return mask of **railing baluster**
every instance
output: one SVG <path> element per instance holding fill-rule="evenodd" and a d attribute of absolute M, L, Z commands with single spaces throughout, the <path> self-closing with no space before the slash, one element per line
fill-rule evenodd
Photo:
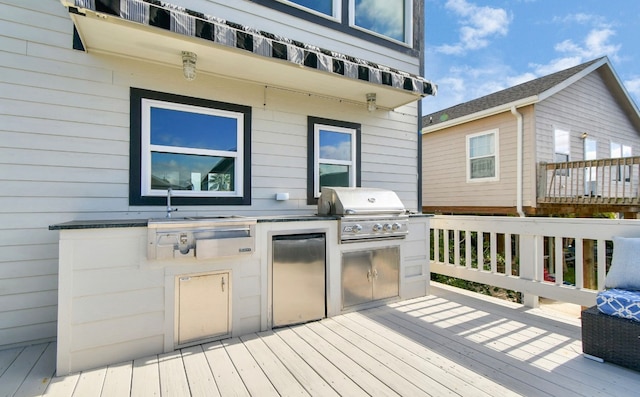
<path fill-rule="evenodd" d="M 434 227 L 433 232 L 434 260 L 434 262 L 439 263 L 441 262 L 439 256 L 440 249 L 439 238 L 440 229 L 435 229 Z"/>
<path fill-rule="evenodd" d="M 497 273 L 497 235 L 495 232 L 491 232 L 490 235 L 490 243 L 491 271 L 493 274 Z"/>
<path fill-rule="evenodd" d="M 598 239 L 597 242 L 597 290 L 603 290 L 605 281 L 606 273 L 606 240 Z"/>
<path fill-rule="evenodd" d="M 471 231 L 467 230 L 465 230 L 465 264 L 467 269 L 471 269 L 472 267 L 472 241 L 471 237 L 472 235 Z"/>
<path fill-rule="evenodd" d="M 454 265 L 456 266 L 460 266 L 460 231 L 456 229 L 455 231 L 454 229 Z"/>
<path fill-rule="evenodd" d="M 512 275 L 512 253 L 511 234 L 509 233 L 505 233 L 504 235 L 505 259 L 505 273 L 508 277 Z"/>
<path fill-rule="evenodd" d="M 449 249 L 450 243 L 449 229 L 443 229 L 443 244 L 444 248 L 443 251 L 444 259 L 443 257 L 444 263 L 448 264 L 452 263 L 450 261 Z"/>
<path fill-rule="evenodd" d="M 483 239 L 484 241 L 484 236 L 482 231 L 478 231 L 477 234 L 477 256 L 476 254 L 477 260 L 477 266 L 478 270 L 483 270 L 484 268 L 484 246 Z"/>
<path fill-rule="evenodd" d="M 583 238 L 575 238 L 575 284 L 577 288 L 584 288 L 584 269 L 583 248 Z"/>
<path fill-rule="evenodd" d="M 564 262 L 564 250 L 563 237 L 555 236 L 554 239 L 555 252 L 554 275 L 556 285 L 562 285 L 563 280 Z"/>

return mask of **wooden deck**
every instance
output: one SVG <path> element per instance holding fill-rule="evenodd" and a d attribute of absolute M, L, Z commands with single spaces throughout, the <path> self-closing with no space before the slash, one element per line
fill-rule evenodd
<path fill-rule="evenodd" d="M 512 396 L 637 396 L 640 389 L 640 373 L 610 364 L 597 363 L 582 357 L 579 320 L 554 315 L 539 309 L 531 310 L 520 306 L 446 287 L 431 287 L 434 295 L 310 323 L 187 348 L 174 352 L 109 366 L 64 377 L 53 377 L 55 364 L 55 342 L 0 351 L 0 396 L 209 396 L 333 396 Z"/>

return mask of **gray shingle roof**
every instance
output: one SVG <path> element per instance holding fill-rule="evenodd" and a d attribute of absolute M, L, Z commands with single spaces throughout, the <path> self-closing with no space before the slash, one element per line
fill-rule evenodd
<path fill-rule="evenodd" d="M 600 58 L 542 77 L 472 100 L 424 116 L 422 120 L 422 128 L 426 127 L 457 118 L 472 114 L 540 94 L 567 80 L 572 76 L 582 71 L 603 58 Z"/>

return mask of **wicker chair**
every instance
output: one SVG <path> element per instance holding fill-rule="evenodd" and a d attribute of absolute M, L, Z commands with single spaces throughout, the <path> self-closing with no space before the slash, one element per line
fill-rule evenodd
<path fill-rule="evenodd" d="M 632 320 L 605 314 L 599 311 L 597 307 L 594 306 L 583 311 L 581 316 L 582 328 L 582 341 L 583 353 L 592 357 L 635 370 L 640 371 L 640 322 Z"/>

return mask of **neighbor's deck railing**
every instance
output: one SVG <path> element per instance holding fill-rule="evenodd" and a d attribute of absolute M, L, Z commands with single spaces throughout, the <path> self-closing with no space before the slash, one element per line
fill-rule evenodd
<path fill-rule="evenodd" d="M 603 289 L 606 272 L 610 263 L 612 250 L 611 240 L 615 236 L 640 236 L 640 221 L 585 218 L 578 219 L 533 217 L 529 218 L 437 215 L 430 219 L 430 272 L 522 292 L 525 305 L 535 307 L 540 296 L 560 301 L 587 306 L 594 305 L 597 291 Z"/>
<path fill-rule="evenodd" d="M 640 203 L 639 189 L 640 177 L 640 156 L 632 157 L 574 161 L 559 163 L 540 163 L 538 175 L 538 203 L 573 203 L 596 204 L 635 204 Z"/>

